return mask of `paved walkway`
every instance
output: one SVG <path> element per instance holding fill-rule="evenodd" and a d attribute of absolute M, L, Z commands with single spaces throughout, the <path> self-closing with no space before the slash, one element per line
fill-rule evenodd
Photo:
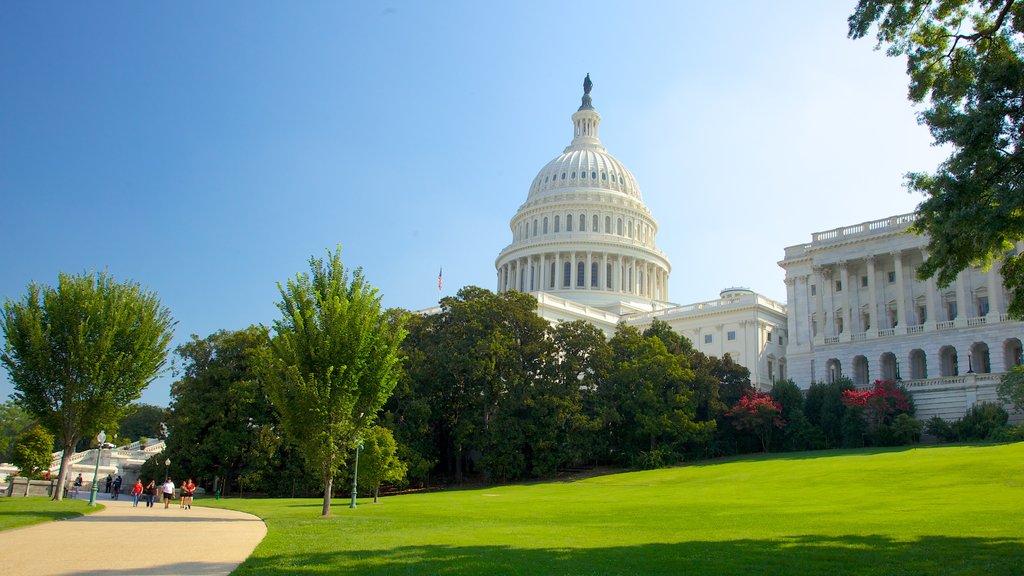
<path fill-rule="evenodd" d="M 176 501 L 166 510 L 162 503 L 148 509 L 141 500 L 138 508 L 133 508 L 130 496 L 111 502 L 108 495 L 101 494 L 101 502 L 107 509 L 79 518 L 52 522 L 6 531 L 0 534 L 0 570 L 7 574 L 41 575 L 215 575 L 228 574 L 247 558 L 266 533 L 266 527 L 259 518 L 241 512 L 196 506 L 182 510 Z"/>

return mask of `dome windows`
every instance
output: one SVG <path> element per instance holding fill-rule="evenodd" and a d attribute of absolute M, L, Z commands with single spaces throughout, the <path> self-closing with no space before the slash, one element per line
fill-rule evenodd
<path fill-rule="evenodd" d="M 596 171 L 592 171 L 591 174 L 591 178 L 596 180 L 597 176 L 597 172 Z"/>
<path fill-rule="evenodd" d="M 566 172 L 562 172 L 561 176 L 561 180 L 565 180 L 567 175 Z"/>

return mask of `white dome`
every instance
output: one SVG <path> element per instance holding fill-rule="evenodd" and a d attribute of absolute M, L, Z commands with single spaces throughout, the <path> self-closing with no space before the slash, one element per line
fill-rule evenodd
<path fill-rule="evenodd" d="M 571 145 L 565 151 L 542 168 L 535 179 L 529 193 L 528 202 L 550 192 L 562 192 L 568 189 L 586 188 L 607 190 L 621 193 L 642 202 L 639 186 L 631 173 L 622 163 L 602 149 L 586 148 L 577 148 Z"/>

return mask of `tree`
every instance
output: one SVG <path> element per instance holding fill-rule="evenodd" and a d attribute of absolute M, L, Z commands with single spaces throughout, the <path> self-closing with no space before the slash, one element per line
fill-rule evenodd
<path fill-rule="evenodd" d="M 767 452 L 771 441 L 772 432 L 776 428 L 782 428 L 785 422 L 781 416 L 782 406 L 768 394 L 762 394 L 754 391 L 740 399 L 738 403 L 734 405 L 726 416 L 731 418 L 735 427 L 739 430 L 748 430 L 754 433 L 760 440 L 763 452 Z"/>
<path fill-rule="evenodd" d="M 334 252 L 328 251 L 328 260 L 310 258 L 310 274 L 301 273 L 279 288 L 282 300 L 277 304 L 283 316 L 274 323 L 275 334 L 267 351 L 259 356 L 258 369 L 267 386 L 267 392 L 279 414 L 282 427 L 303 455 L 310 469 L 319 472 L 324 488 L 322 515 L 329 516 L 333 479 L 357 437 L 371 423 L 392 392 L 400 373 L 399 347 L 406 333 L 403 327 L 406 315 L 393 311 L 382 311 L 378 291 L 367 283 L 360 268 L 351 273 L 341 263 L 339 246 Z"/>
<path fill-rule="evenodd" d="M 860 0 L 849 20 L 849 38 L 864 38 L 875 26 L 878 46 L 887 45 L 889 56 L 907 55 L 910 101 L 928 104 L 918 119 L 929 127 L 936 144 L 951 146 L 952 152 L 933 174 L 908 173 L 906 186 L 925 195 L 912 230 L 929 235 L 928 257 L 917 273 L 922 280 L 936 275 L 939 286 L 947 286 L 967 267 L 1003 261 L 1002 273 L 1004 284 L 1013 296 L 1008 312 L 1016 318 L 1024 318 L 1024 255 L 1013 252 L 1014 243 L 1024 239 L 1024 151 L 1021 147 L 1024 129 L 1024 3 L 1013 0 Z"/>
<path fill-rule="evenodd" d="M 1024 412 L 1024 366 L 1016 366 L 1011 370 L 1003 375 L 997 388 L 997 393 L 1000 401 L 1012 407 L 1015 412 Z"/>
<path fill-rule="evenodd" d="M 22 433 L 18 438 L 14 446 L 12 457 L 12 462 L 20 469 L 23 476 L 31 478 L 50 468 L 54 444 L 54 437 L 41 426 L 37 425 Z"/>
<path fill-rule="evenodd" d="M 373 492 L 374 503 L 378 503 L 380 486 L 384 482 L 401 482 L 405 477 L 408 468 L 397 456 L 397 445 L 391 432 L 387 427 L 375 426 L 365 432 L 362 439 L 363 447 L 360 457 L 359 482 L 363 485 L 370 486 Z"/>
<path fill-rule="evenodd" d="M 135 403 L 130 406 L 129 412 L 119 421 L 117 431 L 120 438 L 130 441 L 139 439 L 143 437 L 150 438 L 155 438 L 161 433 L 160 424 L 167 422 L 169 415 L 169 410 L 159 406 L 141 403 Z"/>
<path fill-rule="evenodd" d="M 31 415 L 13 402 L 0 403 L 0 462 L 10 462 L 12 449 L 18 436 L 36 424 Z"/>
<path fill-rule="evenodd" d="M 57 437 L 63 450 L 58 486 L 63 487 L 74 448 L 80 438 L 90 436 L 103 428 L 113 429 L 132 401 L 140 397 L 143 389 L 159 374 L 165 363 L 174 322 L 155 294 L 144 290 L 138 284 L 117 282 L 107 273 L 90 273 L 74 276 L 61 273 L 56 288 L 31 284 L 26 295 L 19 301 L 5 300 L 0 320 L 6 343 L 1 359 L 6 366 L 15 389 L 14 398 L 46 428 Z M 63 490 L 54 490 L 54 500 L 62 500 Z"/>
<path fill-rule="evenodd" d="M 195 335 L 186 343 L 178 347 L 176 352 L 182 360 L 182 377 L 171 385 L 171 407 L 168 428 L 167 453 L 177 469 L 186 470 L 202 485 L 217 479 L 226 492 L 240 475 L 245 474 L 248 489 L 266 489 L 265 481 L 277 476 L 274 465 L 281 443 L 276 417 L 253 365 L 259 354 L 269 347 L 269 336 L 265 327 L 251 326 L 243 330 L 231 331 L 222 330 L 201 339 Z"/>

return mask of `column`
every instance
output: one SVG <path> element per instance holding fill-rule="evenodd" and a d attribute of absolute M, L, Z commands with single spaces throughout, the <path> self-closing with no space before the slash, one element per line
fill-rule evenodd
<path fill-rule="evenodd" d="M 841 299 L 843 332 L 848 334 L 853 332 L 853 326 L 851 320 L 851 315 L 850 296 L 851 287 L 849 283 L 848 272 L 848 268 L 845 261 L 839 261 L 840 282 L 842 287 L 842 295 Z"/>
<path fill-rule="evenodd" d="M 997 270 L 998 266 L 998 262 L 993 262 L 990 267 L 987 274 L 987 285 L 989 305 L 989 313 L 986 322 L 991 323 L 998 322 L 1002 311 L 1001 299 L 1002 291 L 1001 275 Z"/>
<path fill-rule="evenodd" d="M 813 275 L 815 290 L 815 305 L 816 307 L 815 320 L 812 324 L 811 334 L 815 342 L 823 337 L 825 332 L 824 320 L 823 283 L 822 269 L 819 267 L 813 267 Z M 814 328 L 815 322 L 817 327 L 817 333 L 815 333 Z"/>
<path fill-rule="evenodd" d="M 602 252 L 601 259 L 599 274 L 599 290 L 607 290 L 607 284 L 608 280 L 607 275 L 607 271 L 608 257 L 607 252 Z"/>
<path fill-rule="evenodd" d="M 898 251 L 892 253 L 894 261 L 894 265 L 896 289 L 896 303 L 897 307 L 896 316 L 896 334 L 905 334 L 907 325 L 906 306 L 906 294 L 904 290 L 902 259 L 902 253 Z"/>
<path fill-rule="evenodd" d="M 810 313 L 808 296 L 809 288 L 808 275 L 801 275 L 796 278 L 796 300 L 797 304 L 796 308 L 796 331 L 789 334 L 790 338 L 794 339 L 797 344 L 803 344 L 812 342 L 810 336 L 811 332 L 809 323 L 810 321 Z M 807 323 L 807 331 L 801 330 L 801 321 Z M 802 337 L 805 333 L 807 337 Z"/>
<path fill-rule="evenodd" d="M 869 298 L 869 327 L 868 331 L 876 336 L 879 328 L 878 319 L 877 296 L 876 288 L 875 263 L 874 255 L 866 257 L 867 267 L 868 284 Z"/>
<path fill-rule="evenodd" d="M 540 255 L 540 284 L 539 289 L 543 291 L 548 290 L 548 283 L 547 279 L 548 269 L 546 258 L 547 260 L 547 254 L 545 253 Z"/>
<path fill-rule="evenodd" d="M 554 290 L 558 290 L 562 289 L 562 284 L 560 280 L 562 273 L 562 268 L 560 260 L 561 253 L 556 251 L 555 255 L 555 259 L 554 282 Z"/>
<path fill-rule="evenodd" d="M 621 291 L 621 257 L 615 257 L 612 266 L 612 291 L 617 292 Z"/>
<path fill-rule="evenodd" d="M 823 303 L 823 307 L 826 312 L 824 318 L 824 326 L 822 326 L 822 321 L 819 319 L 819 328 L 823 337 L 833 337 L 837 335 L 835 323 L 835 307 L 833 270 L 829 267 L 823 267 L 821 270 L 821 283 L 818 287 L 818 292 Z M 825 303 L 825 297 L 829 299 Z"/>
<path fill-rule="evenodd" d="M 789 337 L 795 339 L 797 344 L 799 344 L 799 339 L 797 336 L 796 321 L 797 311 L 796 301 L 795 278 L 787 276 L 784 281 L 786 286 L 787 294 L 787 329 Z"/>
<path fill-rule="evenodd" d="M 593 278 L 592 263 L 593 259 L 592 256 L 592 252 L 588 251 L 587 253 L 584 286 L 586 290 L 592 290 Z"/>
<path fill-rule="evenodd" d="M 956 292 L 957 314 L 955 321 L 955 325 L 959 327 L 966 326 L 966 322 L 969 314 L 967 306 L 968 304 L 966 293 L 966 286 L 967 270 L 963 270 L 958 273 L 956 281 Z"/>
<path fill-rule="evenodd" d="M 926 287 L 926 311 L 925 330 L 933 330 L 936 322 L 939 321 L 939 310 L 937 306 L 938 302 L 936 283 L 933 275 L 925 281 Z M 931 365 L 931 356 L 938 356 L 937 352 L 927 354 L 928 374 L 933 377 L 937 376 L 939 372 L 932 372 Z M 927 260 L 927 251 L 923 249 L 921 251 L 922 262 Z"/>

